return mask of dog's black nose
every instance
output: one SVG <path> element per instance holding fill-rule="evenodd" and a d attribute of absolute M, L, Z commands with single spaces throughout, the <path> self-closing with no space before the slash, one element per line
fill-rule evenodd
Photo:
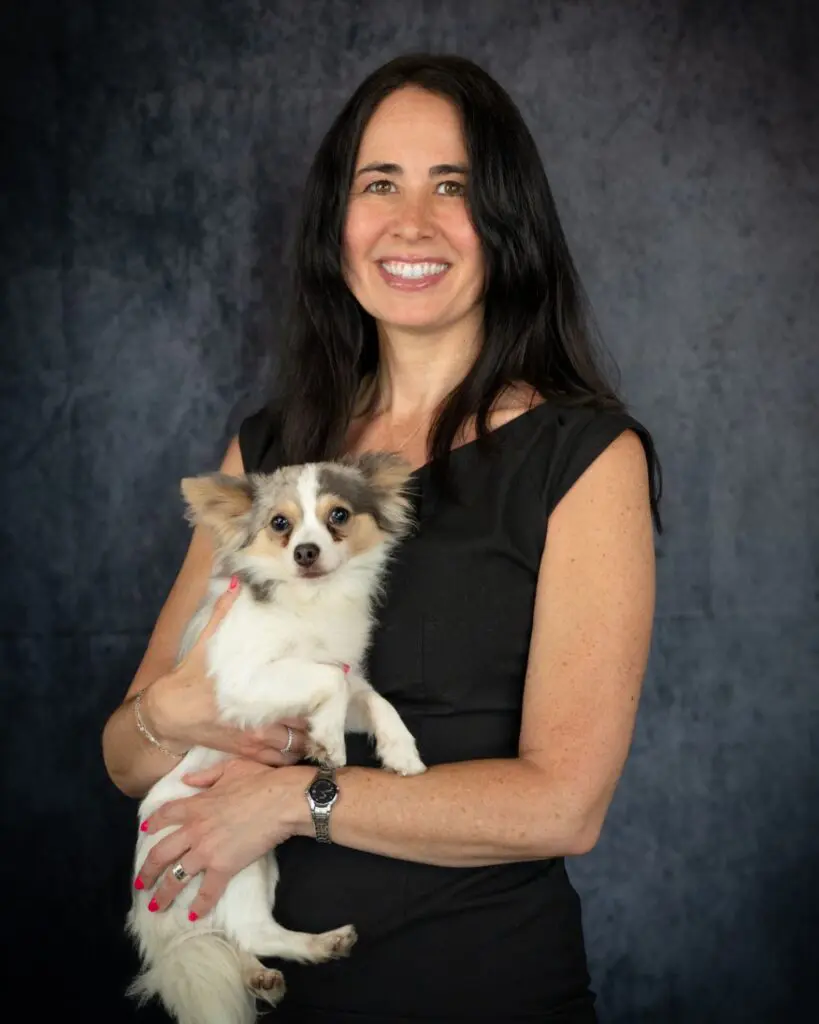
<path fill-rule="evenodd" d="M 307 568 L 313 565 L 319 557 L 320 551 L 318 545 L 311 543 L 305 543 L 295 546 L 293 554 L 295 561 L 300 567 Z"/>

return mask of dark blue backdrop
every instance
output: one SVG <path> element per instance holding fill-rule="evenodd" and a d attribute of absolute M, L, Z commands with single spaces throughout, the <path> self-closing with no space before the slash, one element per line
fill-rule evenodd
<path fill-rule="evenodd" d="M 573 247 L 635 413 L 653 429 L 666 468 L 668 535 L 660 541 L 659 598 L 654 648 L 634 749 L 599 847 L 570 867 L 584 900 L 590 959 L 604 1022 L 790 1022 L 811 990 L 817 931 L 819 583 L 819 345 L 819 147 L 816 15 L 799 2 L 441 2 L 198 0 L 48 4 L 33 0 L 3 8 L 0 38 L 6 140 L 2 160 L 2 526 L 5 584 L 0 599 L 0 723 L 6 800 L 2 849 L 6 998 L 18 990 L 34 1020 L 58 1020 L 69 1007 L 85 1006 L 84 1020 L 130 1020 L 121 993 L 133 964 L 122 933 L 135 807 L 106 780 L 100 756 L 99 730 L 128 685 L 188 541 L 177 490 L 179 477 L 214 467 L 242 416 L 257 405 L 275 365 L 284 243 L 308 160 L 343 98 L 371 68 L 403 50 L 455 50 L 482 62 L 516 97 L 541 148 Z"/>

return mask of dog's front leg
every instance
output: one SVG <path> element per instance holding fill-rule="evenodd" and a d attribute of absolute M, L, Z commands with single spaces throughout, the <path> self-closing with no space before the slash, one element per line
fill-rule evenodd
<path fill-rule="evenodd" d="M 218 692 L 220 707 L 225 718 L 242 727 L 253 727 L 290 717 L 305 717 L 309 723 L 309 740 L 307 756 L 339 767 L 346 763 L 344 728 L 348 699 L 348 688 L 343 667 L 299 658 L 285 657 L 258 667 L 244 679 L 231 678 Z"/>
<path fill-rule="evenodd" d="M 352 731 L 365 731 L 374 736 L 378 757 L 385 768 L 403 775 L 417 775 L 427 770 L 420 758 L 415 740 L 396 710 L 385 698 L 375 691 L 366 679 L 354 670 L 348 676 L 351 697 L 347 727 Z"/>

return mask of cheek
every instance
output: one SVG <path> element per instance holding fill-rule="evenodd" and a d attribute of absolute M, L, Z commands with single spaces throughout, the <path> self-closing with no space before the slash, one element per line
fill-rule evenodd
<path fill-rule="evenodd" d="M 354 276 L 358 275 L 367 260 L 367 256 L 383 230 L 379 217 L 373 213 L 368 213 L 365 207 L 353 208 L 348 214 L 344 228 L 342 244 L 345 268 L 350 275 Z"/>

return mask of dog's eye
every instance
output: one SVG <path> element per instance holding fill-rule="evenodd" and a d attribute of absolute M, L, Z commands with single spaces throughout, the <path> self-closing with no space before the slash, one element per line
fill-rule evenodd
<path fill-rule="evenodd" d="M 329 518 L 330 521 L 333 525 L 338 526 L 342 525 L 348 521 L 349 517 L 349 512 L 344 507 L 335 507 L 330 511 Z"/>
<path fill-rule="evenodd" d="M 280 533 L 286 532 L 290 526 L 289 520 L 285 517 L 281 515 L 275 515 L 271 522 L 271 526 L 274 531 Z"/>

